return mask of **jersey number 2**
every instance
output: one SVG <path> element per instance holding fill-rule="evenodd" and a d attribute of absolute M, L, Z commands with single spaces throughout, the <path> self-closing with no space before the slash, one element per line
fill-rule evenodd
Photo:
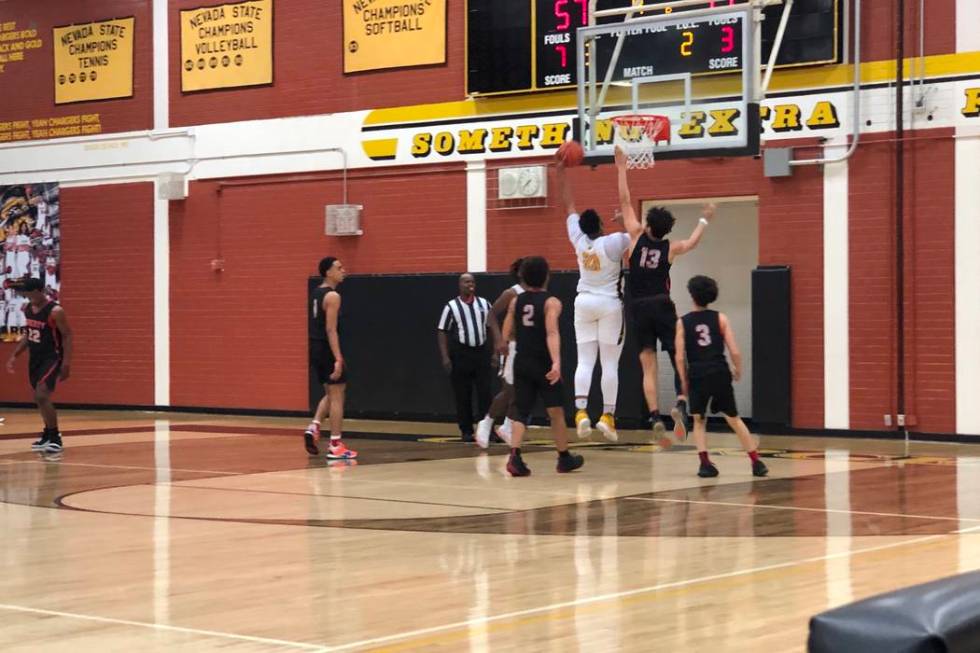
<path fill-rule="evenodd" d="M 534 305 L 530 304 L 524 306 L 522 320 L 523 325 L 526 327 L 534 327 Z"/>
<path fill-rule="evenodd" d="M 41 331 L 37 329 L 33 329 L 28 329 L 28 338 L 29 342 L 36 343 L 41 343 Z"/>
<path fill-rule="evenodd" d="M 697 343 L 699 346 L 706 347 L 712 344 L 709 326 L 702 324 L 700 325 L 696 325 L 695 330 L 699 337 Z"/>

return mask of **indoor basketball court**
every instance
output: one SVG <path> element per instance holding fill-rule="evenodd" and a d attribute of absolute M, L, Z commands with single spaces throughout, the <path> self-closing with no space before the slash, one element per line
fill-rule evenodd
<path fill-rule="evenodd" d="M 0 354 L 8 366 L 0 390 L 0 646 L 3 651 L 639 651 L 980 652 L 980 416 L 972 409 L 980 386 L 980 40 L 975 0 L 430 0 L 414 3 L 392 0 L 102 0 L 86 3 L 0 1 L 0 199 Z"/>

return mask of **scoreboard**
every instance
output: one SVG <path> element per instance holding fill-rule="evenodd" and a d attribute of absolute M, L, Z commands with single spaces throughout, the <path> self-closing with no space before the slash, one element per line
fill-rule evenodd
<path fill-rule="evenodd" d="M 467 0 L 467 94 L 483 95 L 567 88 L 576 85 L 577 29 L 588 25 L 588 0 Z M 625 39 L 616 77 L 621 79 L 623 70 L 641 72 L 654 66 L 656 75 L 678 73 L 706 74 L 741 70 L 742 32 L 739 18 L 722 19 L 701 17 L 687 24 L 669 28 L 648 28 Z M 841 17 L 841 0 L 795 0 L 777 62 L 779 67 L 838 63 L 842 60 Z M 763 61 L 768 59 L 783 7 L 778 5 L 764 9 L 765 19 L 761 25 Z M 610 60 L 617 38 L 607 36 L 597 39 L 595 56 L 602 72 Z M 598 10 L 630 6 L 632 0 L 598 0 Z M 703 8 L 733 5 L 736 0 L 706 0 Z M 648 9 L 642 16 L 664 13 L 664 9 Z M 622 18 L 609 18 L 598 23 L 621 22 Z M 674 18 L 683 16 L 683 8 L 672 11 Z"/>

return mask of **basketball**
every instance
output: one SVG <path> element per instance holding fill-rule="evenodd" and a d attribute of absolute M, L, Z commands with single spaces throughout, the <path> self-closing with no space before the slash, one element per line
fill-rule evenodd
<path fill-rule="evenodd" d="M 556 155 L 558 159 L 562 161 L 566 167 L 574 167 L 580 165 L 584 159 L 584 150 L 579 142 L 573 140 L 563 143 L 559 148 Z"/>

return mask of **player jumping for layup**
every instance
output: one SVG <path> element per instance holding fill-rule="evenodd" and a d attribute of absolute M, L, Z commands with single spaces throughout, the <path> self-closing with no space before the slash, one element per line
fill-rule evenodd
<path fill-rule="evenodd" d="M 525 431 L 538 397 L 542 399 L 548 414 L 558 453 L 557 472 L 563 473 L 575 470 L 584 465 L 584 457 L 568 452 L 568 436 L 566 430 L 561 380 L 560 339 L 558 320 L 562 310 L 561 301 L 546 291 L 549 273 L 548 263 L 543 257 L 530 257 L 524 260 L 521 273 L 527 291 L 512 300 L 505 319 L 504 338 L 517 341 L 514 368 L 515 400 L 517 412 L 511 439 L 511 453 L 506 467 L 511 476 L 528 476 L 531 472 L 523 461 L 520 448 Z"/>
<path fill-rule="evenodd" d="M 557 163 L 557 178 L 567 217 L 567 233 L 575 252 L 580 272 L 575 303 L 574 323 L 578 358 L 574 381 L 576 414 L 575 421 L 578 436 L 585 439 L 591 432 L 591 424 L 586 409 L 597 355 L 601 364 L 601 384 L 603 412 L 596 426 L 609 441 L 618 440 L 614 417 L 619 385 L 619 362 L 623 339 L 623 308 L 620 282 L 623 257 L 630 244 L 630 235 L 620 232 L 603 236 L 602 220 L 596 210 L 588 209 L 581 214 L 577 212 L 571 188 L 567 180 L 564 162 L 560 157 Z"/>
<path fill-rule="evenodd" d="M 320 261 L 319 270 L 323 282 L 314 292 L 311 306 L 309 336 L 310 364 L 320 383 L 324 386 L 325 394 L 319 403 L 313 419 L 304 434 L 306 452 L 313 456 L 320 454 L 317 445 L 320 434 L 320 425 L 323 418 L 329 414 L 331 435 L 326 457 L 330 459 L 352 459 L 357 457 L 357 452 L 348 449 L 342 441 L 343 414 L 347 378 L 345 361 L 340 346 L 340 327 L 341 297 L 336 288 L 346 279 L 346 271 L 340 261 L 334 257 L 326 257 Z"/>
<path fill-rule="evenodd" d="M 656 439 L 663 439 L 665 429 L 658 407 L 657 378 L 657 341 L 670 356 L 671 364 L 675 364 L 674 347 L 675 343 L 676 308 L 670 297 L 670 269 L 676 258 L 689 252 L 697 246 L 716 209 L 711 203 L 703 207 L 703 215 L 688 240 L 672 241 L 665 239 L 675 224 L 675 217 L 663 207 L 653 207 L 647 212 L 645 226 L 638 221 L 632 203 L 627 178 L 627 156 L 617 146 L 615 156 L 618 173 L 619 198 L 625 224 L 631 239 L 628 284 L 631 298 L 632 318 L 640 352 L 639 356 L 643 373 L 643 389 Z M 675 425 L 674 432 L 678 440 L 686 437 L 687 412 L 685 399 L 675 365 L 675 387 L 678 397 L 677 405 L 671 410 Z"/>

